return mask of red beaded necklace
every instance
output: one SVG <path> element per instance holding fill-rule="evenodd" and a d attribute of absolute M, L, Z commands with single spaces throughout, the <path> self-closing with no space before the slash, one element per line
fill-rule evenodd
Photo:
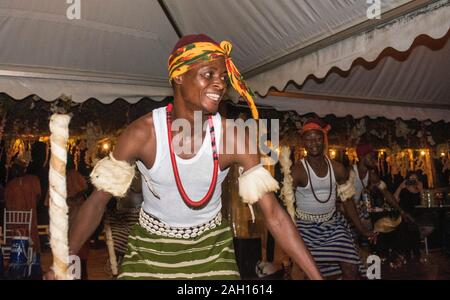
<path fill-rule="evenodd" d="M 202 206 L 206 204 L 211 198 L 213 194 L 217 182 L 218 166 L 218 157 L 215 138 L 214 128 L 213 123 L 212 116 L 209 116 L 208 119 L 210 129 L 212 152 L 213 150 L 213 158 L 214 164 L 213 177 L 209 188 L 205 196 L 199 201 L 194 201 L 190 199 L 185 190 L 182 184 L 177 166 L 174 152 L 172 143 L 171 120 L 171 111 L 173 110 L 173 106 L 170 102 L 166 109 L 167 117 L 167 125 L 168 139 L 170 154 L 171 161 L 175 179 L 177 187 L 181 196 L 183 200 L 188 206 L 197 208 Z"/>
<path fill-rule="evenodd" d="M 309 167 L 309 164 L 306 158 L 305 157 L 305 162 L 308 179 L 309 180 L 313 196 L 318 202 L 323 204 L 327 203 L 330 199 L 332 194 L 332 175 L 331 173 L 332 171 L 330 163 L 326 157 L 325 160 L 327 164 L 328 170 L 328 174 L 330 179 L 329 188 L 329 195 L 326 200 L 320 200 L 316 194 L 312 183 Z"/>

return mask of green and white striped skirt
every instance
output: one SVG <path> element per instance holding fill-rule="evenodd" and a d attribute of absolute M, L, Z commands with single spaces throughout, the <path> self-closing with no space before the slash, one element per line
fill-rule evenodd
<path fill-rule="evenodd" d="M 208 279 L 231 279 L 240 279 L 238 268 L 236 262 L 233 244 L 233 237 L 228 222 L 223 219 L 221 224 L 215 228 L 207 231 L 197 237 L 189 239 L 165 237 L 150 233 L 138 224 L 132 228 L 128 241 L 127 252 L 121 265 L 118 279 L 137 279 L 141 280 L 152 279 L 193 279 L 197 280 Z"/>

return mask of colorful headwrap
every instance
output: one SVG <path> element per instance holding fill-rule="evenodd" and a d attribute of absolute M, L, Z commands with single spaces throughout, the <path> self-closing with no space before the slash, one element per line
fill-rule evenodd
<path fill-rule="evenodd" d="M 228 76 L 231 84 L 238 93 L 245 99 L 251 110 L 254 119 L 259 119 L 259 114 L 253 99 L 254 95 L 250 88 L 245 83 L 242 76 L 234 64 L 230 56 L 232 49 L 231 43 L 227 41 L 222 41 L 220 45 L 206 35 L 201 34 L 199 35 L 189 35 L 182 37 L 176 45 L 170 56 L 168 62 L 169 78 L 171 81 L 174 77 L 182 75 L 201 62 L 208 62 L 223 57 L 225 60 Z"/>
<path fill-rule="evenodd" d="M 372 145 L 370 144 L 359 144 L 356 149 L 357 154 L 358 158 L 360 158 L 367 154 L 374 152 L 374 149 Z"/>
<path fill-rule="evenodd" d="M 317 118 L 313 118 L 308 120 L 307 120 L 300 131 L 301 135 L 302 135 L 307 132 L 313 130 L 318 130 L 322 132 L 324 136 L 324 140 L 325 146 L 328 146 L 328 133 L 331 128 L 331 125 L 327 124 L 323 121 Z"/>

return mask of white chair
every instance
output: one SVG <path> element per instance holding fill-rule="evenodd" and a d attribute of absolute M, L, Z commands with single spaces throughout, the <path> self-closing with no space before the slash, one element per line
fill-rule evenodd
<path fill-rule="evenodd" d="M 429 253 L 428 240 L 428 236 L 434 231 L 434 227 L 432 226 L 419 226 L 420 233 L 420 237 L 421 239 L 424 243 L 425 247 L 425 252 L 427 256 Z"/>
<path fill-rule="evenodd" d="M 31 240 L 32 210 L 26 211 L 14 211 L 5 209 L 4 212 L 3 237 L 3 249 L 4 259 L 9 261 L 11 248 L 11 244 L 13 237 L 17 236 L 16 232 L 21 229 L 25 233 L 21 235 L 28 237 L 30 242 Z M 28 255 L 28 260 L 32 260 L 32 248 L 30 243 L 27 255 Z"/>

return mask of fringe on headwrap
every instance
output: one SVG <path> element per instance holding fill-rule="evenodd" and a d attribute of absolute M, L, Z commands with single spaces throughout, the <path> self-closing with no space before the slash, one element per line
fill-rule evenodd
<path fill-rule="evenodd" d="M 248 204 L 252 214 L 252 219 L 254 222 L 255 218 L 254 213 L 252 208 L 252 204 L 256 203 L 265 193 L 278 191 L 279 187 L 279 184 L 265 168 L 260 164 L 259 164 L 240 175 L 238 179 L 239 183 L 239 194 L 243 201 L 243 202 Z"/>
<path fill-rule="evenodd" d="M 125 161 L 119 161 L 115 159 L 111 152 L 109 157 L 105 157 L 96 164 L 93 170 L 90 175 L 91 183 L 98 189 L 109 193 L 116 197 L 121 198 L 125 196 L 128 190 L 135 175 L 135 167 L 127 162 Z"/>
<path fill-rule="evenodd" d="M 356 193 L 354 183 L 355 178 L 355 174 L 353 170 L 351 170 L 349 174 L 349 178 L 346 183 L 339 185 L 337 185 L 337 194 L 343 202 L 347 201 L 347 200 L 352 198 L 355 194 Z"/>

